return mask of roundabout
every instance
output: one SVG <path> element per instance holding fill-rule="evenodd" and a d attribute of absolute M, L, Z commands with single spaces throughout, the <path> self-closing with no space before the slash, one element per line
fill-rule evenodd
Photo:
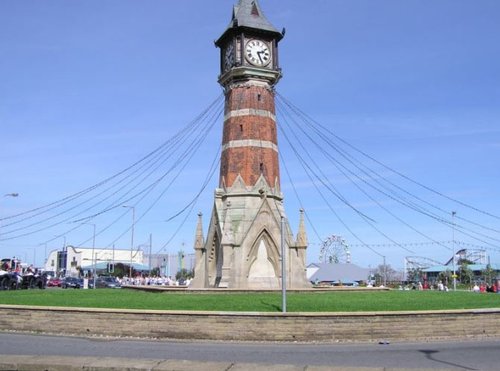
<path fill-rule="evenodd" d="M 377 343 L 383 341 L 423 341 L 500 338 L 500 310 L 498 303 L 500 296 L 492 294 L 419 292 L 378 291 L 354 289 L 350 290 L 320 290 L 316 292 L 289 292 L 289 312 L 281 313 L 280 296 L 277 292 L 264 293 L 249 291 L 236 293 L 232 290 L 199 290 L 195 292 L 183 289 L 163 290 L 156 288 L 154 293 L 127 289 L 117 290 L 45 290 L 38 292 L 5 292 L 0 307 L 0 331 L 6 331 L 77 336 L 158 339 L 264 342 L 339 343 Z"/>

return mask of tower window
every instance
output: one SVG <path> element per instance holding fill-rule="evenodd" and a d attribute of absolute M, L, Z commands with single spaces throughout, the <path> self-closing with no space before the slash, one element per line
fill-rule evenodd
<path fill-rule="evenodd" d="M 261 93 L 257 94 L 257 98 L 260 103 L 261 99 L 261 94 L 259 94 Z"/>
<path fill-rule="evenodd" d="M 264 164 L 262 163 L 261 162 L 259 168 L 260 166 L 260 172 L 263 173 L 264 169 Z"/>
<path fill-rule="evenodd" d="M 253 3 L 252 1 L 252 7 L 251 14 L 254 16 L 260 16 L 257 6 L 254 1 Z"/>
<path fill-rule="evenodd" d="M 240 131 L 243 132 L 243 126 L 244 125 L 240 124 Z"/>

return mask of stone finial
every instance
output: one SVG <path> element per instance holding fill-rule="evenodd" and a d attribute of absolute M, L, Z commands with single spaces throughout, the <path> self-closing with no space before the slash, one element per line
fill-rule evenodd
<path fill-rule="evenodd" d="M 307 233 L 306 232 L 304 217 L 304 210 L 300 208 L 300 216 L 299 229 L 297 235 L 296 242 L 296 246 L 299 247 L 306 248 L 308 245 Z"/>
<path fill-rule="evenodd" d="M 196 231 L 195 241 L 194 248 L 196 250 L 200 250 L 204 248 L 204 240 L 202 222 L 202 214 L 200 211 L 198 214 L 198 221 Z"/>

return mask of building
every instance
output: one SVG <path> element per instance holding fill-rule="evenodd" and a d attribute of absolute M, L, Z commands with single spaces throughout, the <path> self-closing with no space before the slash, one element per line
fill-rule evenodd
<path fill-rule="evenodd" d="M 149 268 L 143 264 L 144 256 L 142 250 L 131 251 L 130 249 L 106 249 L 79 247 L 68 245 L 62 250 L 52 250 L 49 254 L 44 267 L 44 271 L 50 271 L 63 275 L 76 276 L 82 271 L 93 271 L 93 269 L 100 270 L 107 264 L 114 264 L 121 263 L 130 266 L 130 263 L 135 270 L 144 270 Z"/>
<path fill-rule="evenodd" d="M 468 264 L 467 267 L 472 273 L 472 281 L 481 282 L 491 280 L 500 279 L 500 264 Z M 438 282 L 441 274 L 444 273 L 451 275 L 453 272 L 453 267 L 450 265 L 435 265 L 422 270 L 423 278 L 427 281 L 434 283 Z M 487 270 L 489 266 L 491 270 L 491 277 L 486 277 L 485 273 Z M 455 270 L 458 273 L 461 265 L 456 265 Z"/>
<path fill-rule="evenodd" d="M 366 268 L 363 268 L 351 263 L 313 263 L 307 266 L 308 274 L 308 278 L 311 282 L 316 284 L 339 285 L 357 285 L 368 281 L 370 270 Z"/>
<path fill-rule="evenodd" d="M 184 269 L 190 272 L 194 269 L 195 263 L 195 254 L 186 254 L 180 250 L 177 254 L 159 254 L 145 255 L 144 259 L 145 259 L 144 263 L 149 266 L 150 265 L 152 270 L 158 270 L 160 276 L 171 277 L 175 277 L 178 272 Z"/>
<path fill-rule="evenodd" d="M 287 221 L 281 193 L 276 122 L 274 88 L 282 76 L 279 61 L 278 45 L 284 34 L 278 31 L 265 17 L 257 0 L 241 0 L 234 8 L 230 24 L 215 43 L 220 50 L 220 74 L 218 80 L 225 92 L 225 109 L 220 169 L 219 186 L 216 190 L 214 204 L 206 241 L 203 235 L 201 214 L 198 222 L 195 247 L 196 260 L 195 275 L 190 287 L 259 288 L 276 289 L 281 287 L 282 270 L 281 266 L 282 246 L 285 252 L 287 286 L 291 288 L 303 288 L 311 286 L 307 280 L 305 263 L 307 243 L 304 221 L 302 214 L 298 233 L 295 239 Z"/>

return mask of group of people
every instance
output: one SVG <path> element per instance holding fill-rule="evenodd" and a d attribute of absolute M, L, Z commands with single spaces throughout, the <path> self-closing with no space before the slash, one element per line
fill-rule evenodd
<path fill-rule="evenodd" d="M 441 281 L 438 281 L 435 285 L 431 285 L 427 282 L 421 283 L 422 282 L 414 283 L 404 286 L 400 285 L 399 288 L 401 290 L 435 290 L 447 292 L 449 289 L 447 285 Z M 471 291 L 481 293 L 487 292 L 494 293 L 500 293 L 500 280 L 496 280 L 498 281 L 491 284 L 488 284 L 484 282 L 480 283 L 475 283 L 471 290 Z"/>
<path fill-rule="evenodd" d="M 490 293 L 500 293 L 500 291 L 498 285 L 499 284 L 494 284 L 490 285 L 483 282 L 479 285 L 476 283 L 473 287 L 472 291 L 479 293 L 489 292 Z"/>
<path fill-rule="evenodd" d="M 140 276 L 131 278 L 129 277 L 124 277 L 120 279 L 122 285 L 147 286 L 188 286 L 190 282 L 190 278 L 185 280 L 181 278 L 176 280 L 169 276 L 151 276 L 153 277 L 145 276 Z"/>

